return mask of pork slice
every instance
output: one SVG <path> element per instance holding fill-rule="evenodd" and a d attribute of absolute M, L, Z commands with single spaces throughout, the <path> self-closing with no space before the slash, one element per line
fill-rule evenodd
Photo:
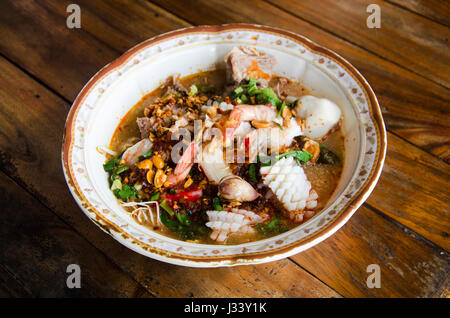
<path fill-rule="evenodd" d="M 245 47 L 239 46 L 241 47 L 234 47 L 225 57 L 225 61 L 227 65 L 227 79 L 228 83 L 233 83 L 237 84 L 242 82 L 244 80 L 248 80 L 251 78 L 255 78 L 258 80 L 258 84 L 262 87 L 267 87 L 276 64 L 276 60 L 273 56 L 260 52 L 253 48 Z"/>
<path fill-rule="evenodd" d="M 136 122 L 137 124 L 141 134 L 141 138 L 148 138 L 149 135 L 152 130 L 153 130 L 154 118 L 142 117 L 138 118 L 137 117 Z"/>

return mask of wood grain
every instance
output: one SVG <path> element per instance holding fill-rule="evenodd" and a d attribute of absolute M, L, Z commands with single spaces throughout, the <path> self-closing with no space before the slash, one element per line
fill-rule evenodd
<path fill-rule="evenodd" d="M 314 273 L 317 277 L 337 290 L 344 296 L 349 297 L 431 297 L 435 291 L 441 287 L 450 273 L 448 253 L 420 241 L 414 234 L 392 225 L 392 223 L 365 207 L 361 207 L 347 224 L 340 230 L 324 242 L 293 257 L 295 261 Z M 381 288 L 369 289 L 366 284 L 366 280 L 369 275 L 366 270 L 369 264 L 376 264 L 380 266 L 381 274 Z"/>
<path fill-rule="evenodd" d="M 0 135 L 19 136 L 17 144 L 13 149 L 4 138 L 0 139 L 0 150 L 3 155 L 2 163 L 8 173 L 31 191 L 78 231 L 85 236 L 126 271 L 150 290 L 152 294 L 160 296 L 184 296 L 192 294 L 196 296 L 240 296 L 245 295 L 258 297 L 269 296 L 338 296 L 333 291 L 287 260 L 265 265 L 246 267 L 203 270 L 182 268 L 147 259 L 128 250 L 104 235 L 83 215 L 70 197 L 58 164 L 59 158 L 47 154 L 57 152 L 60 146 L 58 138 L 61 128 L 54 123 L 62 123 L 67 111 L 67 106 L 62 101 L 4 61 L 0 66 L 0 94 L 1 108 L 3 112 L 1 120 L 7 117 L 15 124 L 7 130 L 0 130 Z M 376 214 L 371 217 L 371 227 L 397 232 L 393 245 L 397 242 L 410 241 L 407 234 L 397 229 L 395 225 L 386 221 Z M 372 262 L 375 256 L 363 257 L 358 253 L 340 254 L 340 260 L 352 264 L 363 261 Z M 375 249 L 382 250 L 387 244 L 381 233 L 377 232 L 377 239 L 372 242 Z M 354 223 L 352 218 L 347 226 L 353 234 L 361 236 L 360 222 Z M 444 269 L 433 266 L 428 273 L 430 277 L 440 277 Z M 340 288 L 342 276 L 322 277 Z M 340 271 L 340 264 L 332 264 L 324 260 L 328 265 L 328 271 Z M 19 105 L 28 104 L 30 111 L 25 114 L 19 111 Z M 406 254 L 397 262 L 410 263 L 414 261 Z M 418 249 L 424 259 L 428 259 L 429 250 Z M 355 238 L 349 236 L 347 244 L 351 245 Z M 316 276 L 317 270 L 312 266 L 309 271 Z M 287 278 L 280 281 L 274 276 Z M 21 82 L 21 88 L 16 87 L 17 82 Z M 419 284 L 412 292 L 420 290 Z M 34 125 L 26 125 L 34 120 Z M 320 245 L 328 244 L 330 239 Z M 362 293 L 361 286 L 356 288 Z M 336 290 L 340 293 L 346 290 Z M 45 109 L 45 116 L 41 113 Z M 40 96 L 37 100 L 36 93 Z"/>
<path fill-rule="evenodd" d="M 338 294 L 289 260 L 284 260 L 268 265 L 251 266 L 239 268 L 223 268 L 207 270 L 181 267 L 158 262 L 137 254 L 123 246 L 98 229 L 79 209 L 68 190 L 62 171 L 59 154 L 61 146 L 61 138 L 69 105 L 3 59 L 0 59 L 0 120 L 9 124 L 0 126 L 0 167 L 74 228 L 127 273 L 142 284 L 153 295 L 164 297 L 187 297 L 193 295 L 200 297 L 278 297 L 282 296 L 297 297 L 339 297 Z M 27 111 L 23 112 L 23 105 L 27 105 Z M 15 140 L 13 145 L 9 140 Z M 284 278 L 278 282 L 278 277 Z"/>
<path fill-rule="evenodd" d="M 450 25 L 450 4 L 448 1 L 436 0 L 389 0 L 386 2 L 392 3 L 428 18 L 436 22 L 438 22 L 449 27 Z"/>
<path fill-rule="evenodd" d="M 100 296 L 111 297 L 150 297 L 151 295 L 113 264 L 87 241 L 64 223 L 48 209 L 27 193 L 7 176 L 0 171 L 0 202 L 9 202 L 2 205 L 2 222 L 0 228 L 0 239 L 2 243 L 1 254 L 1 265 L 2 269 L 14 275 L 14 279 L 22 284 L 20 294 L 11 293 L 14 296 L 22 296 L 25 291 L 35 297 L 96 297 Z M 69 289 L 66 284 L 67 274 L 66 269 L 69 264 L 79 264 L 81 271 L 81 288 Z M 10 281 L 7 286 L 13 286 Z"/>
<path fill-rule="evenodd" d="M 321 27 L 329 32 L 345 39 L 405 68 L 432 80 L 448 88 L 450 87 L 450 60 L 448 39 L 450 35 L 450 29 L 446 27 L 405 10 L 400 9 L 386 2 L 379 0 L 336 1 L 330 0 L 320 1 L 320 5 L 314 0 L 293 1 L 283 0 L 276 1 L 268 0 L 272 3 L 303 19 Z M 369 29 L 366 24 L 366 20 L 369 15 L 365 9 L 371 4 L 378 4 L 381 10 L 381 27 L 377 29 Z"/>

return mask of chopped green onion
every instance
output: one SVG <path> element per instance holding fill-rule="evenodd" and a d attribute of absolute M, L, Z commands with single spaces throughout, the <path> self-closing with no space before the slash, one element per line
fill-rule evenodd
<path fill-rule="evenodd" d="M 243 94 L 240 96 L 240 101 L 241 99 L 242 103 L 246 103 L 248 100 L 247 96 Z"/>
<path fill-rule="evenodd" d="M 114 173 L 114 174 L 118 175 L 125 171 L 129 169 L 130 168 L 126 165 L 123 165 L 118 168 L 117 169 Z"/>
<path fill-rule="evenodd" d="M 256 86 L 252 86 L 252 87 L 248 89 L 247 93 L 251 96 L 262 93 L 264 91 L 259 90 Z"/>
<path fill-rule="evenodd" d="M 217 197 L 216 196 L 213 200 L 214 208 L 216 211 L 222 211 L 222 207 L 220 203 L 220 199 Z"/>
<path fill-rule="evenodd" d="M 114 168 L 120 164 L 120 159 L 118 158 L 113 158 L 103 165 L 105 171 L 108 172 L 110 172 L 115 169 Z"/>
<path fill-rule="evenodd" d="M 174 214 L 174 212 L 171 207 L 167 205 L 167 200 L 163 200 L 160 204 L 160 207 L 164 209 L 170 216 L 173 216 Z"/>
<path fill-rule="evenodd" d="M 155 193 L 151 196 L 150 201 L 154 201 L 158 200 L 160 196 L 160 192 L 157 192 Z"/>
<path fill-rule="evenodd" d="M 143 161 L 141 160 L 148 158 L 152 155 L 152 150 L 149 151 L 149 152 L 141 156 L 139 156 L 139 161 Z"/>
<path fill-rule="evenodd" d="M 253 182 L 254 181 L 256 183 L 258 181 L 256 175 L 256 164 L 254 163 L 252 163 L 249 168 L 249 175 Z"/>
<path fill-rule="evenodd" d="M 207 87 L 203 87 L 202 90 L 203 93 L 207 93 L 212 91 L 213 89 L 213 88 L 209 86 Z"/>
<path fill-rule="evenodd" d="M 179 225 L 178 222 L 171 220 L 168 218 L 166 213 L 160 213 L 160 218 L 162 223 L 169 228 L 175 230 L 177 229 Z"/>
<path fill-rule="evenodd" d="M 281 114 L 283 109 L 286 105 L 284 101 L 282 102 L 284 103 L 282 103 L 280 108 L 276 116 L 276 118 L 280 118 L 279 117 Z"/>
<path fill-rule="evenodd" d="M 237 88 L 233 91 L 235 95 L 240 95 L 244 90 L 241 86 Z"/>
<path fill-rule="evenodd" d="M 198 89 L 196 85 L 194 84 L 190 86 L 190 90 L 188 95 L 191 96 L 196 95 L 198 93 Z"/>
<path fill-rule="evenodd" d="M 121 180 L 117 179 L 115 179 L 112 184 L 111 189 L 113 191 L 117 189 L 121 190 L 122 189 L 122 185 Z"/>

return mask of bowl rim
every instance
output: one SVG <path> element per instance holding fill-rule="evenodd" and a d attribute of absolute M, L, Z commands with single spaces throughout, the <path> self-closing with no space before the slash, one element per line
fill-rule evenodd
<path fill-rule="evenodd" d="M 228 266 L 259 263 L 281 259 L 295 254 L 323 241 L 344 225 L 369 196 L 376 184 L 381 174 L 386 154 L 387 142 L 387 135 L 380 106 L 374 92 L 367 81 L 358 70 L 345 59 L 335 52 L 320 45 L 301 35 L 279 28 L 253 24 L 238 23 L 234 24 L 196 26 L 179 29 L 156 36 L 137 44 L 119 57 L 99 70 L 84 86 L 73 103 L 67 117 L 64 131 L 61 158 L 66 181 L 72 194 L 82 210 L 89 218 L 107 233 L 126 246 L 137 252 L 143 254 L 134 244 L 127 244 L 117 237 L 125 236 L 148 252 L 154 255 L 156 259 L 170 262 L 181 265 L 205 267 L 214 266 Z M 189 255 L 181 255 L 153 247 L 137 240 L 122 229 L 102 216 L 100 212 L 91 206 L 91 210 L 96 214 L 98 221 L 92 218 L 87 212 L 89 203 L 81 204 L 87 201 L 77 183 L 70 165 L 70 155 L 73 138 L 72 131 L 76 115 L 86 96 L 90 94 L 92 88 L 107 75 L 115 69 L 125 64 L 140 51 L 150 46 L 168 39 L 188 34 L 203 33 L 222 33 L 232 31 L 261 31 L 281 36 L 300 43 L 309 48 L 312 52 L 322 54 L 331 58 L 342 65 L 362 88 L 368 100 L 370 114 L 377 131 L 377 151 L 373 166 L 366 181 L 353 196 L 350 202 L 340 211 L 335 219 L 329 221 L 328 225 L 298 242 L 276 249 L 255 253 L 209 257 L 189 257 Z M 120 235 L 112 235 L 111 230 Z M 186 260 L 190 264 L 183 264 Z"/>

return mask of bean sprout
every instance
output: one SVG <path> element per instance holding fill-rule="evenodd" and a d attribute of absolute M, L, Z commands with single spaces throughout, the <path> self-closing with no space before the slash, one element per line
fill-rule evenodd
<path fill-rule="evenodd" d="M 136 218 L 139 223 L 142 224 L 149 221 L 150 219 L 151 224 L 155 225 L 155 219 L 154 221 L 153 211 L 150 207 L 150 204 L 155 204 L 156 206 L 156 225 L 161 225 L 160 214 L 159 204 L 158 201 L 148 201 L 144 202 L 135 202 L 123 203 L 122 205 L 125 207 L 133 207 L 134 209 L 131 213 L 132 216 Z"/>

